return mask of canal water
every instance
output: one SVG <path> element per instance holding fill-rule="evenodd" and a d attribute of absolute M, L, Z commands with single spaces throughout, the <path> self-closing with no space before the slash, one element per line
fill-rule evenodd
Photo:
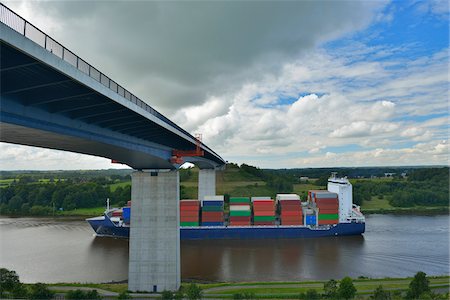
<path fill-rule="evenodd" d="M 259 240 L 181 241 L 182 280 L 195 279 L 205 281 L 281 281 L 308 280 L 363 276 L 372 277 L 398 277 L 411 276 L 420 270 L 430 275 L 448 275 L 450 266 L 449 253 L 449 216 L 415 216 L 367 215 L 366 233 L 362 236 L 288 240 Z M 128 240 L 118 239 L 95 237 L 89 225 L 83 221 L 65 221 L 54 219 L 0 217 L 0 266 L 17 271 L 23 282 L 106 282 L 127 280 L 128 264 Z"/>

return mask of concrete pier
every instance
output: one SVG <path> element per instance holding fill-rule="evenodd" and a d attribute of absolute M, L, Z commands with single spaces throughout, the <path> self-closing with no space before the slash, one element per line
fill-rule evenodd
<path fill-rule="evenodd" d="M 209 195 L 215 195 L 216 193 L 216 173 L 215 169 L 200 169 L 199 171 L 198 182 L 198 198 L 200 201 L 203 200 L 203 197 Z"/>
<path fill-rule="evenodd" d="M 139 291 L 160 292 L 164 290 L 178 290 L 181 283 L 180 260 L 179 202 L 179 171 L 170 171 L 148 172 L 137 171 L 132 174 L 132 199 L 129 255 L 129 275 L 128 288 L 132 291 Z"/>

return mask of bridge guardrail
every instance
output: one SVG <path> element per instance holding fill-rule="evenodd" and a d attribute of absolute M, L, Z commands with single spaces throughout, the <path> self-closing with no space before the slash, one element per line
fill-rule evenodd
<path fill-rule="evenodd" d="M 180 127 L 172 121 L 157 111 L 113 80 L 85 61 L 51 37 L 46 34 L 41 30 L 17 14 L 2 3 L 0 3 L 0 21 L 6 25 L 34 42 L 73 66 L 118 94 L 147 111 L 161 120 L 167 123 L 195 140 L 193 136 L 185 130 Z M 211 152 L 219 156 L 205 145 L 201 144 Z"/>

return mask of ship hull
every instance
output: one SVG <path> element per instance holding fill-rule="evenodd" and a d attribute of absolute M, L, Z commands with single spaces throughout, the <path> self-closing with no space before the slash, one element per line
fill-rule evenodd
<path fill-rule="evenodd" d="M 306 238 L 337 236 L 359 235 L 365 232 L 365 223 L 359 223 L 354 222 L 350 223 L 341 223 L 330 226 L 317 227 L 297 226 L 239 226 L 195 227 L 180 227 L 180 240 L 186 240 L 226 239 L 283 239 Z M 119 226 L 115 224 L 107 217 L 92 218 L 87 220 L 98 236 L 104 236 L 129 238 L 130 227 L 126 226 Z"/>

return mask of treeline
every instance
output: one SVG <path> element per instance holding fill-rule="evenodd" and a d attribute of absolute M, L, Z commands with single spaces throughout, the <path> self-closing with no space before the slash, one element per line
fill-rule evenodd
<path fill-rule="evenodd" d="M 384 177 L 385 173 L 389 173 L 394 174 L 393 177 L 401 177 L 402 172 L 408 175 L 414 171 L 419 170 L 426 167 L 357 167 L 353 168 L 349 167 L 336 168 L 306 168 L 284 169 L 273 170 L 269 169 L 263 169 L 266 171 L 273 171 L 296 177 L 301 177 L 301 176 L 313 178 L 318 178 L 324 176 L 329 176 L 333 172 L 337 172 L 339 176 L 346 176 L 349 178 L 363 178 L 380 177 Z"/>
<path fill-rule="evenodd" d="M 359 205 L 364 201 L 371 201 L 372 197 L 382 198 L 387 197 L 389 204 L 395 207 L 428 206 L 444 206 L 449 204 L 449 167 L 437 168 L 417 169 L 411 172 L 407 179 L 395 179 L 388 181 L 357 180 L 353 185 L 353 192 L 354 202 Z"/>
<path fill-rule="evenodd" d="M 130 198 L 131 190 L 131 186 L 119 187 L 112 193 L 110 190 L 107 179 L 103 179 L 98 182 L 75 182 L 72 180 L 58 181 L 54 183 L 36 184 L 26 184 L 22 183 L 12 184 L 7 187 L 1 189 L 0 200 L 0 214 L 17 215 L 49 215 L 59 210 L 71 210 L 79 208 L 99 207 L 105 205 L 106 198 L 110 198 L 113 203 L 117 205 L 124 205 Z"/>
<path fill-rule="evenodd" d="M 293 185 L 299 181 L 294 175 L 290 174 L 284 170 L 276 170 L 260 169 L 256 167 L 244 164 L 239 167 L 242 171 L 252 175 L 259 178 L 263 181 L 265 181 L 267 186 L 272 189 L 280 193 L 289 193 L 293 191 Z"/>
<path fill-rule="evenodd" d="M 0 171 L 0 179 L 17 179 L 22 176 L 31 177 L 33 181 L 37 181 L 41 179 L 51 179 L 55 180 L 62 179 L 72 179 L 77 180 L 81 178 L 85 180 L 90 180 L 94 178 L 109 178 L 113 179 L 128 177 L 134 171 L 131 169 L 107 169 L 105 170 L 70 170 L 48 171 Z"/>

